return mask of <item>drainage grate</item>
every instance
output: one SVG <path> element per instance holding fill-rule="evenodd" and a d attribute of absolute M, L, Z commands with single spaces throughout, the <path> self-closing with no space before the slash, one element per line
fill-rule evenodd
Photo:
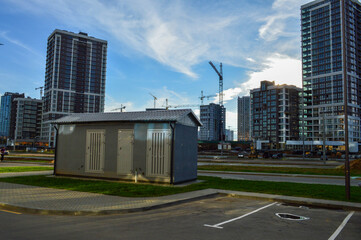
<path fill-rule="evenodd" d="M 290 220 L 294 220 L 298 221 L 302 220 L 306 220 L 310 219 L 308 217 L 300 216 L 288 213 L 276 213 L 275 215 L 283 219 Z"/>

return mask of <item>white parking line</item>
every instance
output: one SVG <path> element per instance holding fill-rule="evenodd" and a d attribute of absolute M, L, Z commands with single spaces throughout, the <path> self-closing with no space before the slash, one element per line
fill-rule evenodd
<path fill-rule="evenodd" d="M 341 224 L 336 230 L 333 234 L 328 240 L 334 240 L 342 230 L 345 226 L 354 213 L 354 211 L 353 211 L 351 212 L 350 212 L 346 218 L 345 218 Z"/>
<path fill-rule="evenodd" d="M 223 229 L 223 227 L 220 227 L 220 226 L 230 222 L 235 221 L 250 215 L 264 209 L 276 204 L 277 204 L 277 202 L 273 202 L 275 203 L 270 204 L 255 210 L 249 213 L 243 215 L 236 218 L 225 221 L 217 224 L 213 225 L 204 224 L 204 226 L 209 227 L 221 229 Z"/>

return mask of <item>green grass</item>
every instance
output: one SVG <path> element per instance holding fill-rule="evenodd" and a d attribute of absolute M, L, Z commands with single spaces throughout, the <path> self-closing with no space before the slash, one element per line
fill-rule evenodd
<path fill-rule="evenodd" d="M 306 168 L 279 167 L 249 166 L 243 166 L 209 165 L 204 165 L 202 166 L 198 166 L 198 170 L 222 171 L 247 172 L 251 172 L 274 173 L 278 173 L 295 174 L 318 175 L 327 175 L 344 176 L 345 174 L 344 170 L 339 168 L 329 169 Z M 351 176 L 361 176 L 361 170 L 351 170 Z"/>
<path fill-rule="evenodd" d="M 7 161 L 11 162 L 14 161 L 23 162 L 27 162 L 32 163 L 30 162 L 41 163 L 49 163 L 53 160 L 45 160 L 37 158 L 33 157 L 35 158 L 30 158 L 14 157 L 7 157 L 6 159 L 6 156 L 4 160 Z"/>
<path fill-rule="evenodd" d="M 0 167 L 0 173 L 4 173 L 19 172 L 39 171 L 44 171 L 53 170 L 53 167 L 44 167 L 38 166 L 40 167 L 23 166 L 25 167 Z"/>
<path fill-rule="evenodd" d="M 197 177 L 205 182 L 203 182 L 183 187 L 166 186 L 147 184 L 139 184 L 118 182 L 72 179 L 72 178 L 37 176 L 29 176 L 25 177 L 2 178 L 0 181 L 14 183 L 70 190 L 97 193 L 119 196 L 130 197 L 150 197 L 161 196 L 210 188 L 230 190 L 274 194 L 300 197 L 304 197 L 324 199 L 346 201 L 345 194 L 345 188 L 342 186 L 314 184 L 289 183 L 281 182 L 250 181 L 244 180 L 223 179 L 214 177 Z M 361 203 L 361 188 L 357 187 L 351 187 L 351 201 Z"/>

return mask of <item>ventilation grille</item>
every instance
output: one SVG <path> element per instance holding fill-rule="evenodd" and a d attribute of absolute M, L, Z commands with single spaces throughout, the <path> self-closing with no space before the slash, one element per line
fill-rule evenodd
<path fill-rule="evenodd" d="M 88 131 L 87 134 L 87 158 L 86 171 L 91 172 L 102 172 L 103 170 L 104 154 L 104 130 L 99 130 L 95 131 Z"/>
<path fill-rule="evenodd" d="M 165 176 L 169 174 L 169 160 L 170 138 L 170 130 L 148 130 L 148 141 L 147 146 L 148 144 L 147 165 L 147 174 L 150 176 Z"/>

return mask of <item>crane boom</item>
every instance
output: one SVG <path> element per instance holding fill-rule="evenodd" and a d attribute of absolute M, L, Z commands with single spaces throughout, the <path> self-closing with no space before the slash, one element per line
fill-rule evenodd
<path fill-rule="evenodd" d="M 211 61 L 209 61 L 209 63 L 218 75 L 219 77 L 219 105 L 222 106 L 223 106 L 223 78 L 222 63 L 220 63 L 220 71 L 217 70 L 217 69 Z"/>

